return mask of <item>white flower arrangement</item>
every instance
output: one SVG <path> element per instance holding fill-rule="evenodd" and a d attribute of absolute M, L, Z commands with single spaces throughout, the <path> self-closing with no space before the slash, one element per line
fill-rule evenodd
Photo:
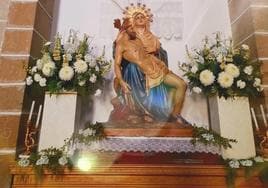
<path fill-rule="evenodd" d="M 64 91 L 76 91 L 81 94 L 94 94 L 97 89 L 101 88 L 104 84 L 105 79 L 105 75 L 110 69 L 111 65 L 111 61 L 107 61 L 105 57 L 105 48 L 103 49 L 103 53 L 99 56 L 93 55 L 89 48 L 88 40 L 88 36 L 84 35 L 83 39 L 79 39 L 76 33 L 72 30 L 67 42 L 63 43 L 61 37 L 57 34 L 54 42 L 48 42 L 43 45 L 42 53 L 42 57 L 36 61 L 34 65 L 28 68 L 28 74 L 25 80 L 27 86 L 31 86 L 35 85 L 44 91 L 48 91 L 51 93 L 58 93 Z"/>
<path fill-rule="evenodd" d="M 260 69 L 261 63 L 258 61 L 253 62 L 249 61 L 250 47 L 244 44 L 239 48 L 235 50 L 232 46 L 232 40 L 221 40 L 218 32 L 216 35 L 216 40 L 210 41 L 206 37 L 203 47 L 199 49 L 195 49 L 192 53 L 187 48 L 187 53 L 190 61 L 181 65 L 180 67 L 185 73 L 186 78 L 189 82 L 189 88 L 196 93 L 200 93 L 200 89 L 206 96 L 218 95 L 225 98 L 237 96 L 259 96 L 261 91 L 263 90 L 261 80 L 261 74 Z"/>

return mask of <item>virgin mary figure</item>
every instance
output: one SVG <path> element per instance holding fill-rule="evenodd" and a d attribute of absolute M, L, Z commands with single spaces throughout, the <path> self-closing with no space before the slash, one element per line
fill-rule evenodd
<path fill-rule="evenodd" d="M 173 95 L 173 88 L 168 87 L 163 83 L 157 84 L 155 87 L 151 88 L 149 92 L 146 91 L 146 85 L 145 76 L 137 65 L 128 61 L 124 58 L 121 63 L 121 71 L 123 79 L 131 87 L 131 94 L 124 94 L 116 77 L 114 81 L 114 88 L 118 96 L 112 100 L 114 108 L 110 116 L 110 120 L 114 121 L 125 120 L 135 123 L 139 123 L 142 118 L 145 122 L 162 121 L 169 121 L 171 112 L 173 107 L 172 101 Z M 150 13 L 150 9 L 147 9 L 145 5 L 140 5 L 134 6 L 132 3 L 131 6 L 126 8 L 124 19 L 130 20 L 137 37 L 143 43 L 144 49 L 148 54 L 152 54 L 164 62 L 168 66 L 168 60 L 166 51 L 161 47 L 159 39 L 150 30 L 150 24 L 153 15 Z M 115 46 L 122 36 L 123 30 L 119 20 L 115 20 L 114 26 L 119 29 L 119 33 L 114 43 Z M 182 123 L 189 123 L 178 114 L 177 119 Z M 182 103 L 184 99 L 184 95 L 183 93 Z"/>

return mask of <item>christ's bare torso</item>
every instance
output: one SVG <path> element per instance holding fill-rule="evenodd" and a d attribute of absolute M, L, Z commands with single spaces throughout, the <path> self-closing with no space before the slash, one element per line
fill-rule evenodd
<path fill-rule="evenodd" d="M 134 39 L 136 40 L 126 40 L 122 41 L 121 45 L 123 46 L 123 55 L 122 53 L 123 58 L 131 62 L 136 64 L 141 68 L 142 72 L 146 74 L 150 74 L 156 71 L 157 68 L 159 70 L 165 68 L 167 69 L 166 65 L 161 61 L 152 55 L 146 52 L 142 43 L 139 39 Z"/>

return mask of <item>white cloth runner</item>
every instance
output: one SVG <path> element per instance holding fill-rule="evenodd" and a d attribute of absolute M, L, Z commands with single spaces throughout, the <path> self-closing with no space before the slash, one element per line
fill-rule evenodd
<path fill-rule="evenodd" d="M 77 144 L 73 147 L 80 150 L 99 151 L 105 151 L 128 152 L 164 152 L 179 153 L 183 152 L 188 153 L 200 152 L 216 154 L 220 154 L 220 150 L 218 147 L 211 145 L 205 145 L 201 143 L 196 143 L 195 147 L 191 142 L 191 138 L 185 138 L 163 137 L 109 137 L 100 141 L 94 142 L 89 145 Z"/>

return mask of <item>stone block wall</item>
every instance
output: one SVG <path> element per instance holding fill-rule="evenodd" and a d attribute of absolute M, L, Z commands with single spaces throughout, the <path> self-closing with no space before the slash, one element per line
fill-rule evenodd
<path fill-rule="evenodd" d="M 264 124 L 260 109 L 260 103 L 266 107 L 266 113 L 268 110 L 268 18 L 268 0 L 229 0 L 229 9 L 233 40 L 234 40 L 235 47 L 244 43 L 249 45 L 251 49 L 251 60 L 259 60 L 263 62 L 261 70 L 263 75 L 264 96 L 256 99 L 251 99 L 251 105 L 255 110 L 257 114 L 257 119 L 262 128 Z"/>
<path fill-rule="evenodd" d="M 16 150 L 24 149 L 16 146 L 23 145 L 24 133 L 24 127 L 31 103 L 32 100 L 36 100 L 38 104 L 42 103 L 42 96 L 36 96 L 29 91 L 26 90 L 24 81 L 26 74 L 26 67 L 38 57 L 39 57 L 43 41 L 49 40 L 53 16 L 53 10 L 54 0 L 0 0 L 0 67 L 0 123 L 0 187 L 7 187 L 9 182 L 8 173 L 8 161 L 14 161 Z M 35 107 L 35 115 L 38 109 Z"/>

